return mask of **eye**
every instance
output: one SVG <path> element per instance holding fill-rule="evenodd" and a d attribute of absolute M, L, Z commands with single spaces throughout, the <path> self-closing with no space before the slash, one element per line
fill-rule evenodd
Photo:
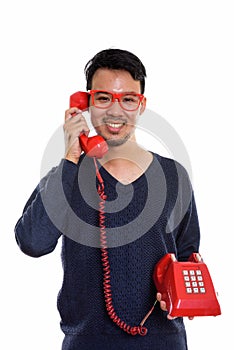
<path fill-rule="evenodd" d="M 95 96 L 95 101 L 99 103 L 106 103 L 112 101 L 112 99 L 111 95 L 105 92 L 97 92 L 96 94 L 95 92 L 94 98 Z"/>
<path fill-rule="evenodd" d="M 133 94 L 128 94 L 130 95 L 124 95 L 122 101 L 126 103 L 138 103 L 139 99 L 139 98 L 138 96 Z"/>

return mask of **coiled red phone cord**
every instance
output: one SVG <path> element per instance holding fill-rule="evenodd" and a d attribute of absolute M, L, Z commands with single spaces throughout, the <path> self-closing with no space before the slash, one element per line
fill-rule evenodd
<path fill-rule="evenodd" d="M 98 179 L 99 183 L 98 188 L 98 193 L 100 197 L 99 208 L 99 219 L 100 235 L 101 257 L 103 269 L 103 282 L 104 296 L 106 308 L 109 316 L 121 329 L 129 334 L 133 335 L 133 336 L 138 334 L 142 336 L 146 336 L 148 329 L 142 326 L 146 320 L 152 312 L 156 303 L 156 301 L 148 313 L 142 321 L 139 326 L 132 326 L 128 325 L 123 321 L 120 318 L 116 313 L 113 305 L 111 284 L 110 267 L 107 245 L 106 229 L 105 224 L 105 202 L 107 198 L 105 194 L 104 187 L 104 182 L 100 174 L 95 157 L 94 161 L 96 169 L 96 175 Z"/>

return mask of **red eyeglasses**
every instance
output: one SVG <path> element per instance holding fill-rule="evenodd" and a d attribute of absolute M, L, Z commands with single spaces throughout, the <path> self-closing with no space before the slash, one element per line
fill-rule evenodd
<path fill-rule="evenodd" d="M 133 111 L 137 110 L 144 97 L 144 95 L 131 92 L 117 93 L 113 93 L 108 91 L 98 90 L 90 90 L 89 93 L 91 96 L 92 103 L 95 107 L 103 109 L 106 109 L 110 107 L 117 99 L 119 103 L 121 107 L 121 108 L 127 111 Z"/>

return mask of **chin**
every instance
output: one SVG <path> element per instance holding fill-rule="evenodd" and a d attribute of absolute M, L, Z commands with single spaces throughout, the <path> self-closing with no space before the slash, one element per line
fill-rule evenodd
<path fill-rule="evenodd" d="M 127 140 L 125 139 L 108 139 L 110 140 L 106 140 L 106 141 L 108 145 L 108 146 L 112 147 L 115 147 L 123 145 L 125 143 L 126 143 Z"/>
<path fill-rule="evenodd" d="M 115 147 L 120 146 L 124 144 L 130 139 L 131 135 L 132 134 L 127 134 L 123 137 L 119 138 L 110 138 L 108 139 L 107 137 L 106 141 L 108 145 L 108 146 L 113 147 Z"/>

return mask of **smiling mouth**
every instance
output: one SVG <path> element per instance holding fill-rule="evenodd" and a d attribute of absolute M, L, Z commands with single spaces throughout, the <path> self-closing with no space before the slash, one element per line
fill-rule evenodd
<path fill-rule="evenodd" d="M 123 123 L 110 123 L 106 122 L 106 125 L 112 128 L 117 129 L 121 128 L 124 124 L 125 125 L 124 121 Z"/>
<path fill-rule="evenodd" d="M 109 121 L 111 122 L 106 121 L 105 124 L 108 131 L 113 134 L 118 134 L 126 123 L 125 121 L 121 122 L 113 122 Z"/>

